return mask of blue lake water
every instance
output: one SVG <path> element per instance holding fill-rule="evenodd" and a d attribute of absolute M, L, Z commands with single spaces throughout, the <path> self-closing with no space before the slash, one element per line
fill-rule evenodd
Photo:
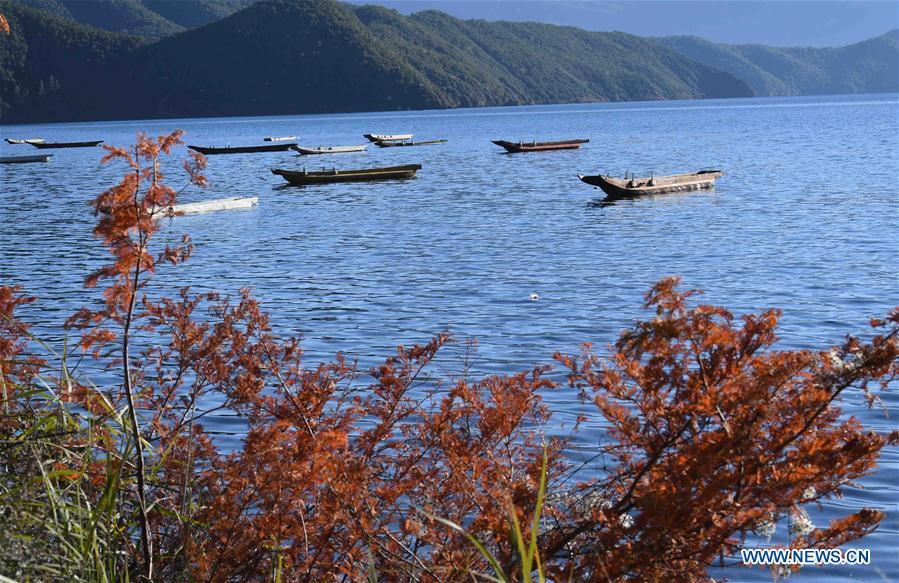
<path fill-rule="evenodd" d="M 479 342 L 475 370 L 505 373 L 548 362 L 553 351 L 576 352 L 586 340 L 602 349 L 641 314 L 642 294 L 662 276 L 681 275 L 686 286 L 704 289 L 704 300 L 742 313 L 776 307 L 783 309 L 780 345 L 785 348 L 823 348 L 866 329 L 868 318 L 885 315 L 899 300 L 899 103 L 895 94 L 552 106 L 308 116 L 109 122 L 2 127 L 2 136 L 67 141 L 101 139 L 113 145 L 131 144 L 137 131 L 159 134 L 182 128 L 188 142 L 202 145 L 255 144 L 268 135 L 298 135 L 303 146 L 364 144 L 363 133 L 415 133 L 416 139 L 447 138 L 448 144 L 431 147 L 380 149 L 371 145 L 365 153 L 299 158 L 290 153 L 209 157 L 206 190 L 186 189 L 184 202 L 232 196 L 259 196 L 257 209 L 180 217 L 168 222 L 162 238 L 188 232 L 196 245 L 188 265 L 162 271 L 153 286 L 170 294 L 181 285 L 232 293 L 247 285 L 263 304 L 280 334 L 303 334 L 308 357 L 323 360 L 340 350 L 368 365 L 390 354 L 396 345 L 422 342 L 443 329 Z M 96 296 L 80 287 L 84 274 L 106 258 L 89 232 L 94 221 L 86 202 L 122 175 L 122 167 L 100 167 L 101 149 L 54 150 L 51 163 L 0 167 L 0 282 L 21 284 L 43 300 L 24 312 L 42 338 L 61 343 L 60 325 L 67 314 Z M 885 449 L 878 472 L 812 516 L 819 524 L 848 509 L 875 505 L 889 515 L 878 531 L 855 546 L 872 548 L 872 567 L 809 568 L 793 579 L 806 581 L 899 580 L 899 451 Z M 603 194 L 578 181 L 576 173 L 667 174 L 706 168 L 725 169 L 716 191 L 660 196 L 603 206 L 592 203 Z M 269 168 L 354 168 L 422 163 L 418 178 L 409 181 L 288 188 Z M 589 137 L 582 150 L 510 155 L 490 143 L 491 139 L 530 140 Z M 899 394 L 883 396 L 890 415 L 867 409 L 860 394 L 848 394 L 845 410 L 878 431 L 894 430 L 899 413 Z M 555 432 L 589 409 L 568 390 L 545 395 L 556 416 Z M 240 421 L 225 415 L 208 424 L 226 447 L 239 443 Z M 728 569 L 723 575 L 734 581 L 771 580 L 763 570 Z M 588 452 L 602 428 L 587 425 L 578 445 Z M 2 146 L 2 155 L 38 153 L 31 146 Z M 445 358 L 448 375 L 462 360 L 459 346 Z M 170 174 L 172 184 L 183 182 L 175 163 Z"/>

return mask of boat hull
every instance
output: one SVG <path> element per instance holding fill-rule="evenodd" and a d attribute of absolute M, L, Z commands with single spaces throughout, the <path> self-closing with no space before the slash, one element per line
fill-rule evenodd
<path fill-rule="evenodd" d="M 493 143 L 504 148 L 510 153 L 563 150 L 578 149 L 585 143 L 589 143 L 589 139 L 578 139 L 576 140 L 568 140 L 549 142 L 511 142 L 503 140 L 492 140 Z"/>
<path fill-rule="evenodd" d="M 8 144 L 15 145 L 22 145 L 34 143 L 43 143 L 46 141 L 42 138 L 28 139 L 16 139 L 6 138 L 5 140 Z"/>
<path fill-rule="evenodd" d="M 413 136 L 412 134 L 383 135 L 381 134 L 364 134 L 363 136 L 371 142 L 383 142 L 396 141 L 411 140 Z"/>
<path fill-rule="evenodd" d="M 41 142 L 29 141 L 27 143 L 39 149 L 49 149 L 72 148 L 91 147 L 95 147 L 100 144 L 102 140 L 96 141 L 74 142 L 54 142 L 50 143 L 46 142 Z"/>
<path fill-rule="evenodd" d="M 298 145 L 292 141 L 291 143 L 280 143 L 268 145 L 256 146 L 226 147 L 208 147 L 189 145 L 187 147 L 192 150 L 205 155 L 234 154 L 253 153 L 262 153 L 288 151 Z"/>
<path fill-rule="evenodd" d="M 22 156 L 0 157 L 0 164 L 32 163 L 41 162 L 48 162 L 52 154 L 48 154 L 44 155 Z"/>
<path fill-rule="evenodd" d="M 292 185 L 307 185 L 343 182 L 370 181 L 392 179 L 404 179 L 413 178 L 418 170 L 422 168 L 420 164 L 391 167 L 343 171 L 336 170 L 320 172 L 292 171 L 281 169 L 271 169 L 272 173 L 281 176 Z"/>
<path fill-rule="evenodd" d="M 367 145 L 361 145 L 359 146 L 339 146 L 324 148 L 306 148 L 299 146 L 293 148 L 302 155 L 319 155 L 361 152 L 367 148 Z"/>
<path fill-rule="evenodd" d="M 155 208 L 154 213 L 160 218 L 191 214 L 196 214 L 226 210 L 230 210 L 252 208 L 258 204 L 258 197 L 235 197 L 231 198 L 220 199 L 191 203 L 185 203 L 164 207 Z"/>
<path fill-rule="evenodd" d="M 588 184 L 599 188 L 606 194 L 607 198 L 618 199 L 663 194 L 704 190 L 709 190 L 715 188 L 717 178 L 724 175 L 725 171 L 702 171 L 695 173 L 655 178 L 640 178 L 627 181 L 601 175 L 578 175 L 579 179 Z M 670 183 L 665 183 L 666 180 L 674 180 Z M 627 186 L 633 183 L 637 186 Z"/>
<path fill-rule="evenodd" d="M 439 140 L 417 141 L 376 141 L 375 145 L 382 148 L 389 147 L 399 147 L 422 146 L 442 144 L 448 141 L 444 139 Z"/>

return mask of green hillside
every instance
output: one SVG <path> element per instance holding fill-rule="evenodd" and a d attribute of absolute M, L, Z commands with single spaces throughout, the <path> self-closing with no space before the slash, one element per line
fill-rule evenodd
<path fill-rule="evenodd" d="M 8 2 L 0 2 L 0 10 L 9 20 L 11 31 L 10 36 L 0 35 L 0 121 L 7 123 L 19 120 L 54 120 L 90 118 L 96 116 L 97 112 L 112 107 L 112 94 L 106 89 L 110 82 L 110 71 L 121 70 L 126 60 L 142 41 L 134 37 L 124 36 L 77 24 L 67 19 Z"/>
<path fill-rule="evenodd" d="M 730 45 L 714 43 L 695 37 L 668 37 L 657 40 L 695 60 L 730 73 L 746 81 L 758 96 L 785 95 L 893 92 L 899 91 L 897 35 L 899 31 L 894 30 L 876 38 L 839 48 L 784 48 L 759 45 Z"/>
<path fill-rule="evenodd" d="M 671 99 L 744 96 L 748 94 L 746 85 L 729 75 L 699 64 L 651 41 L 627 34 L 589 32 L 574 28 L 534 23 L 490 22 L 479 20 L 463 21 L 433 10 L 405 17 L 393 11 L 369 6 L 357 9 L 357 15 L 377 36 L 421 70 L 455 106 L 536 103 Z"/>
<path fill-rule="evenodd" d="M 144 97 L 138 116 L 236 115 L 415 108 L 446 105 L 427 88 L 427 80 L 417 71 L 385 47 L 363 26 L 346 5 L 328 0 L 266 0 L 219 21 L 142 48 L 132 55 L 131 70 L 137 74 L 132 82 Z"/>
<path fill-rule="evenodd" d="M 168 20 L 186 28 L 193 28 L 204 25 L 228 16 L 251 5 L 259 0 L 140 0 L 145 7 Z"/>
<path fill-rule="evenodd" d="M 138 36 L 151 40 L 155 40 L 182 31 L 184 27 L 176 24 L 148 8 L 138 0 L 14 0 L 32 8 L 44 10 L 55 16 L 63 17 L 79 23 L 108 31 Z"/>

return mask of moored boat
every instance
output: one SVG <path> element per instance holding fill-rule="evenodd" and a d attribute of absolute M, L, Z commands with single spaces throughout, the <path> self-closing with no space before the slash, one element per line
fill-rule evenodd
<path fill-rule="evenodd" d="M 395 141 L 376 141 L 375 145 L 379 147 L 393 147 L 416 146 L 421 146 L 441 144 L 448 142 L 444 139 L 438 139 L 440 140 L 416 141 L 409 140 Z"/>
<path fill-rule="evenodd" d="M 535 141 L 529 142 L 513 142 L 502 140 L 492 140 L 493 143 L 502 147 L 511 153 L 537 151 L 546 151 L 572 149 L 579 149 L 583 143 L 589 143 L 589 139 L 573 139 L 567 140 L 540 142 Z"/>
<path fill-rule="evenodd" d="M 188 145 L 188 148 L 205 155 L 229 154 L 252 153 L 262 153 L 284 151 L 289 150 L 297 145 L 296 141 L 291 143 L 282 143 L 267 145 L 256 146 L 218 147 L 212 147 Z"/>
<path fill-rule="evenodd" d="M 283 136 L 279 137 L 275 136 L 264 137 L 262 141 L 270 142 L 293 141 L 297 140 L 297 136 Z"/>
<path fill-rule="evenodd" d="M 41 138 L 27 139 L 16 139 L 6 138 L 5 141 L 9 144 L 16 145 L 20 145 L 34 143 L 43 143 L 45 140 Z"/>
<path fill-rule="evenodd" d="M 45 154 L 43 155 L 21 156 L 16 156 L 0 157 L 0 164 L 26 163 L 47 162 L 52 155 L 53 154 Z"/>
<path fill-rule="evenodd" d="M 98 140 L 94 141 L 72 142 L 46 142 L 28 141 L 27 143 L 37 148 L 42 149 L 74 148 L 87 147 L 95 147 L 104 141 L 102 140 Z"/>
<path fill-rule="evenodd" d="M 362 136 L 372 142 L 387 142 L 394 141 L 411 140 L 413 136 L 412 134 L 396 134 L 392 135 L 380 134 L 365 134 Z"/>
<path fill-rule="evenodd" d="M 225 210 L 229 210 L 249 208 L 258 205 L 258 197 L 234 197 L 191 203 L 185 203 L 173 205 L 166 207 L 158 207 L 154 208 L 154 213 L 160 218 L 168 216 L 172 216 L 188 214 L 195 214 Z"/>
<path fill-rule="evenodd" d="M 272 173 L 281 176 L 291 184 L 298 185 L 323 184 L 327 183 L 357 181 L 364 181 L 388 179 L 405 179 L 414 177 L 416 173 L 422 166 L 418 164 L 389 167 L 351 170 L 339 170 L 335 169 L 309 172 L 305 170 L 297 171 L 278 169 L 271 169 Z"/>
<path fill-rule="evenodd" d="M 721 170 L 703 170 L 697 172 L 655 177 L 633 177 L 618 178 L 602 175 L 578 175 L 579 179 L 586 183 L 601 189 L 606 193 L 608 198 L 629 198 L 646 195 L 702 190 L 714 188 L 716 179 L 726 174 Z"/>
<path fill-rule="evenodd" d="M 361 152 L 367 148 L 367 145 L 360 145 L 356 146 L 338 146 L 326 147 L 320 146 L 316 148 L 312 148 L 297 146 L 294 149 L 302 155 L 317 155 L 343 153 Z"/>

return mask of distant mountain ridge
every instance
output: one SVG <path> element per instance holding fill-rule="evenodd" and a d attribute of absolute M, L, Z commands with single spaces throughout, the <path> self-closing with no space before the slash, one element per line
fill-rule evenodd
<path fill-rule="evenodd" d="M 750 92 L 745 84 L 732 76 L 703 65 L 645 39 L 621 33 L 595 33 L 574 28 L 536 23 L 464 21 L 436 11 L 425 11 L 406 17 L 395 11 L 375 6 L 363 6 L 353 10 L 364 25 L 399 55 L 422 72 L 431 83 L 441 100 L 455 107 L 511 104 L 700 98 L 746 96 Z"/>
<path fill-rule="evenodd" d="M 714 43 L 697 37 L 666 37 L 655 40 L 697 61 L 727 72 L 747 82 L 758 96 L 817 94 L 899 92 L 899 49 L 897 45 L 899 30 L 892 30 L 878 37 L 843 47 L 831 48 L 784 48 L 759 45 L 731 45 Z"/>
<path fill-rule="evenodd" d="M 100 119 L 280 114 L 580 102 L 703 98 L 822 92 L 833 86 L 852 91 L 895 91 L 896 34 L 837 49 L 776 49 L 769 47 L 731 47 L 689 37 L 649 39 L 621 33 L 603 33 L 536 23 L 464 21 L 433 10 L 407 16 L 382 7 L 349 5 L 329 0 L 0 0 L 0 10 L 8 16 L 14 33 L 0 40 L 0 121 L 6 123 Z M 75 22 L 84 19 L 119 32 L 109 32 Z M 893 55 L 893 66 L 882 63 Z"/>

